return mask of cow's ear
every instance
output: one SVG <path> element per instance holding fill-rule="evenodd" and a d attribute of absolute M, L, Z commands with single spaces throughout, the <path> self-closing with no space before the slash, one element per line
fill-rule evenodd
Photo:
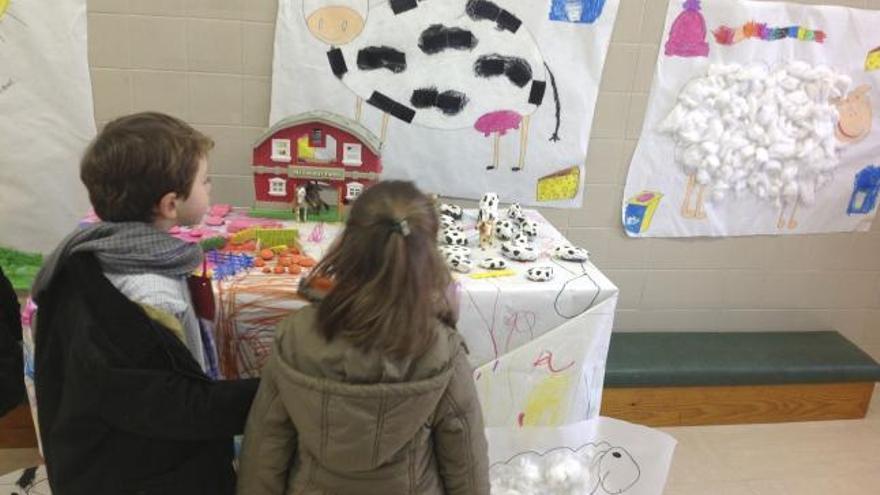
<path fill-rule="evenodd" d="M 851 95 L 860 95 L 869 93 L 871 89 L 871 86 L 867 84 L 862 84 L 852 91 Z"/>

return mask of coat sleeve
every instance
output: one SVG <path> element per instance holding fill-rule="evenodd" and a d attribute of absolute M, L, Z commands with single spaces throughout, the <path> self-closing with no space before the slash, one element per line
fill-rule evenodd
<path fill-rule="evenodd" d="M 274 372 L 274 363 L 271 361 L 263 370 L 263 378 L 247 421 L 241 455 L 237 489 L 237 493 L 243 495 L 283 495 L 286 491 L 286 486 L 296 450 L 297 440 L 297 432 L 281 400 Z"/>
<path fill-rule="evenodd" d="M 93 381 L 92 386 L 98 393 L 92 396 L 100 403 L 95 406 L 104 422 L 122 431 L 160 439 L 194 441 L 234 436 L 242 432 L 248 412 L 259 384 L 259 379 L 217 381 L 172 369 L 162 369 L 147 364 L 124 366 L 111 363 L 93 346 L 78 346 L 82 353 L 92 353 L 91 359 L 81 355 L 78 366 L 87 368 L 82 376 Z"/>
<path fill-rule="evenodd" d="M 481 410 L 473 378 L 473 374 L 465 352 L 459 352 L 454 359 L 452 379 L 439 404 L 433 431 L 434 448 L 439 469 L 447 494 L 454 495 L 483 495 L 489 493 L 488 467 L 488 450 Z"/>

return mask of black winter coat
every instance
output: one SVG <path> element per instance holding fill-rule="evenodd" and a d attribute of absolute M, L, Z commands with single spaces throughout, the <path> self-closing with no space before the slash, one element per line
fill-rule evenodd
<path fill-rule="evenodd" d="M 21 344 L 22 336 L 22 331 L 20 319 L 20 307 L 16 293 L 0 267 L 0 417 L 24 401 L 25 393 L 23 369 L 23 357 Z"/>
<path fill-rule="evenodd" d="M 169 330 L 147 316 L 141 307 L 127 299 L 103 275 L 98 261 L 89 253 L 71 255 L 63 262 L 46 290 L 39 294 L 35 336 L 35 381 L 40 431 L 52 493 L 56 495 L 97 494 L 233 494 L 235 483 L 232 436 L 241 433 L 259 380 L 212 381 L 202 371 L 182 342 Z"/>

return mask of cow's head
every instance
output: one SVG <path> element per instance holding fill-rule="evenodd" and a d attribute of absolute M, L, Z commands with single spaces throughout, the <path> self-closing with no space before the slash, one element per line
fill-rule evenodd
<path fill-rule="evenodd" d="M 835 133 L 838 140 L 843 143 L 851 143 L 859 141 L 870 133 L 872 122 L 872 109 L 869 94 L 871 87 L 867 85 L 861 85 L 853 90 L 844 98 L 835 98 L 830 101 L 837 107 L 839 118 Z"/>
<path fill-rule="evenodd" d="M 345 45 L 355 39 L 361 34 L 367 17 L 368 7 L 368 0 L 303 0 L 303 14 L 310 32 L 317 38 L 323 42 L 333 46 Z"/>

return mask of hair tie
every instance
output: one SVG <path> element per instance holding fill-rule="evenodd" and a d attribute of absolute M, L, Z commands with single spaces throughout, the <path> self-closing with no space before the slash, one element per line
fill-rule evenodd
<path fill-rule="evenodd" d="M 407 237 L 411 232 L 408 223 L 406 219 L 396 220 L 392 221 L 392 225 L 391 230 L 402 235 L 403 237 Z"/>

